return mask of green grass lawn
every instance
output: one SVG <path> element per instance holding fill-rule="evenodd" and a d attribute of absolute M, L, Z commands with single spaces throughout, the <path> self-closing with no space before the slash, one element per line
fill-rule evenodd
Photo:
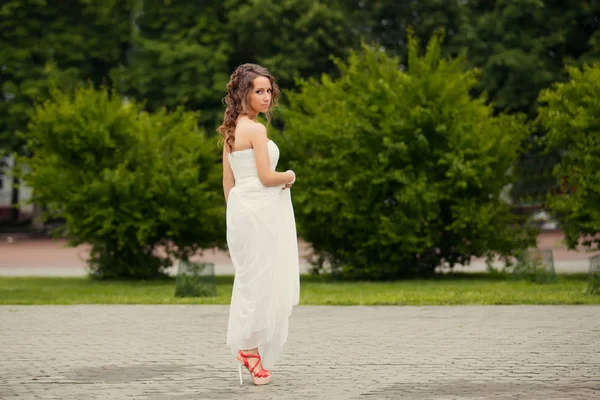
<path fill-rule="evenodd" d="M 537 284 L 512 280 L 509 276 L 482 274 L 453 274 L 426 280 L 411 280 L 392 282 L 338 282 L 326 277 L 303 276 L 301 287 L 301 305 L 412 305 L 523 304 L 600 304 L 600 295 L 587 294 L 587 276 L 583 274 L 559 276 L 556 284 Z M 218 276 L 217 281 L 217 296 L 206 298 L 174 298 L 175 280 L 133 282 L 129 281 L 97 281 L 86 278 L 26 277 L 0 277 L 0 304 L 23 305 L 64 304 L 229 304 L 233 279 L 229 276 Z"/>

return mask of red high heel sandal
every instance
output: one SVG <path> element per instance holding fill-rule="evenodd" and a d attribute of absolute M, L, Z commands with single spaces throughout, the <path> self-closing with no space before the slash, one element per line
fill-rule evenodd
<path fill-rule="evenodd" d="M 271 381 L 272 377 L 272 373 L 266 369 L 262 369 L 257 372 L 253 372 L 260 363 L 261 359 L 260 355 L 246 354 L 239 350 L 238 354 L 242 359 L 235 358 L 238 363 L 238 369 L 240 381 L 240 385 L 243 385 L 242 370 L 243 365 L 250 373 L 252 377 L 253 381 L 255 385 L 263 385 L 267 384 Z M 257 360 L 251 369 L 250 367 L 248 358 L 256 358 Z"/>

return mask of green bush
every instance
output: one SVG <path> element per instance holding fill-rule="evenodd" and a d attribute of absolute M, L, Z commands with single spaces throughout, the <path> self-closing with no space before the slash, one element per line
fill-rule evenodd
<path fill-rule="evenodd" d="M 215 156 L 220 153 L 198 128 L 196 115 L 179 109 L 171 113 L 163 111 L 152 114 L 142 112 L 140 104 L 125 101 L 116 94 L 86 86 L 72 94 L 55 91 L 50 100 L 37 107 L 25 135 L 32 155 L 26 162 L 32 171 L 24 178 L 34 189 L 34 202 L 46 205 L 48 217 L 64 217 L 66 232 L 72 245 L 87 243 L 91 245 L 89 265 L 93 276 L 104 278 L 151 278 L 161 276 L 174 258 L 186 259 L 199 249 L 224 244 L 224 209 L 220 190 L 220 171 Z"/>
<path fill-rule="evenodd" d="M 559 179 L 560 187 L 558 192 L 551 195 L 548 204 L 559 218 L 565 233 L 566 242 L 569 248 L 573 249 L 580 243 L 593 250 L 600 250 L 600 176 L 600 64 L 582 68 L 568 68 L 570 79 L 567 83 L 556 83 L 553 88 L 542 91 L 539 100 L 542 105 L 539 109 L 538 121 L 548 132 L 544 138 L 547 151 L 561 151 L 561 160 L 554 170 L 555 176 Z"/>
<path fill-rule="evenodd" d="M 467 264 L 472 256 L 497 254 L 508 256 L 532 244 L 530 231 L 522 228 L 500 194 L 514 180 L 510 172 L 529 131 L 523 116 L 495 116 L 483 98 L 473 99 L 469 94 L 477 82 L 476 71 L 466 71 L 463 58 L 452 60 L 440 60 L 441 33 L 429 42 L 425 56 L 420 58 L 416 41 L 409 36 L 408 72 L 403 72 L 399 60 L 367 46 L 359 53 L 352 54 L 346 64 L 340 62 L 341 77 L 335 81 L 324 75 L 319 82 L 313 80 L 302 82 L 299 93 L 288 93 L 289 107 L 283 110 L 285 128 L 277 139 L 286 163 L 297 172 L 298 180 L 294 187 L 294 203 L 301 236 L 312 244 L 316 253 L 316 271 L 326 262 L 345 277 L 383 279 L 432 274 L 438 265 Z"/>

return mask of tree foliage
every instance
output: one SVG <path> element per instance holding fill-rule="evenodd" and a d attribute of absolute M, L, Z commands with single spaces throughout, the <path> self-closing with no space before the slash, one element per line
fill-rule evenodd
<path fill-rule="evenodd" d="M 294 88 L 296 79 L 317 76 L 323 73 L 335 73 L 335 66 L 330 56 L 344 57 L 348 55 L 349 48 L 358 43 L 357 37 L 351 34 L 351 23 L 340 1 L 298 0 L 284 0 L 276 2 L 268 0 L 250 0 L 232 10 L 228 19 L 235 38 L 236 50 L 233 56 L 233 66 L 247 62 L 256 62 L 269 68 L 283 87 Z"/>
<path fill-rule="evenodd" d="M 416 37 L 425 41 L 429 38 L 439 29 L 446 29 L 447 39 L 442 51 L 447 54 L 457 54 L 461 49 L 454 47 L 453 38 L 468 23 L 470 3 L 460 0 L 441 0 L 411 1 L 377 0 L 368 1 L 360 0 L 342 0 L 352 22 L 353 32 L 367 42 L 383 47 L 386 51 L 405 59 L 408 52 L 408 44 L 406 40 L 407 29 L 412 29 Z"/>
<path fill-rule="evenodd" d="M 50 2 L 46 0 L 5 0 L 0 6 L 0 73 L 3 95 L 0 99 L 0 147 L 15 149 L 21 145 L 15 133 L 26 126 L 34 102 L 46 99 L 50 82 L 60 82 L 66 89 L 87 80 L 114 86 L 123 94 L 144 103 L 148 110 L 181 106 L 200 112 L 201 125 L 212 135 L 222 110 L 223 88 L 233 68 L 244 62 L 262 63 L 275 73 L 283 87 L 294 88 L 296 79 L 337 73 L 330 56 L 344 58 L 363 40 L 383 47 L 388 51 L 406 58 L 406 29 L 411 26 L 418 38 L 427 39 L 437 28 L 444 27 L 447 35 L 442 54 L 455 56 L 463 49 L 467 49 L 469 64 L 483 71 L 476 90 L 487 93 L 498 111 L 522 111 L 534 116 L 537 93 L 554 82 L 566 79 L 563 64 L 579 64 L 599 59 L 600 41 L 599 21 L 600 1 L 578 0 L 566 3 L 562 0 L 469 1 L 459 0 L 426 0 L 403 2 L 392 0 L 356 1 L 287 0 L 276 2 L 261 0 L 150 1 L 128 0 Z"/>
<path fill-rule="evenodd" d="M 565 83 L 557 83 L 550 89 L 544 90 L 540 96 L 541 104 L 538 120 L 548 132 L 544 138 L 547 150 L 561 149 L 562 157 L 554 172 L 561 183 L 560 191 L 552 196 L 548 205 L 559 217 L 564 230 L 567 244 L 571 248 L 575 248 L 580 242 L 594 250 L 600 249 L 600 184 L 600 63 L 580 69 L 573 67 L 568 69 L 570 80 Z"/>
<path fill-rule="evenodd" d="M 370 43 L 376 43 L 392 53 L 405 57 L 407 53 L 407 44 L 404 40 L 406 29 L 412 27 L 419 39 L 428 38 L 437 28 L 443 28 L 448 32 L 442 54 L 455 56 L 465 49 L 468 54 L 469 65 L 482 70 L 481 78 L 475 88 L 479 93 L 486 92 L 498 112 L 526 112 L 531 118 L 535 118 L 536 99 L 540 90 L 549 87 L 552 82 L 566 80 L 563 64 L 579 64 L 600 58 L 600 19 L 600 3 L 596 0 L 578 0 L 566 2 L 562 0 L 426 0 L 413 1 L 377 0 L 371 1 L 343 0 L 353 22 L 354 31 Z"/>
<path fill-rule="evenodd" d="M 112 76 L 116 85 L 122 93 L 144 102 L 148 110 L 154 111 L 164 107 L 171 109 L 182 106 L 189 110 L 200 111 L 200 122 L 206 128 L 211 130 L 217 126 L 217 119 L 222 113 L 221 101 L 230 74 L 229 61 L 234 50 L 227 21 L 228 8 L 225 1 L 144 1 L 136 0 L 131 17 L 132 21 L 131 50 L 128 54 L 127 63 L 114 71 Z"/>
<path fill-rule="evenodd" d="M 311 80 L 303 83 L 299 93 L 288 93 L 290 106 L 283 112 L 287 129 L 280 134 L 279 143 L 299 178 L 295 186 L 295 204 L 301 235 L 312 244 L 321 262 L 326 261 L 345 276 L 378 279 L 431 274 L 439 264 L 467 264 L 472 256 L 483 256 L 487 251 L 507 256 L 531 243 L 528 231 L 517 227 L 509 206 L 499 196 L 513 178 L 509 172 L 518 155 L 521 142 L 529 132 L 522 116 L 494 116 L 483 98 L 472 99 L 469 93 L 477 82 L 476 72 L 465 70 L 464 59 L 448 60 L 440 58 L 441 38 L 438 34 L 429 42 L 426 53 L 420 59 L 416 40 L 409 36 L 408 74 L 399 70 L 399 60 L 369 47 L 351 55 L 347 63 L 340 63 L 341 78 L 334 80 L 325 75 L 321 81 Z"/>
<path fill-rule="evenodd" d="M 17 132 L 26 130 L 36 103 L 49 98 L 51 86 L 69 90 L 84 82 L 107 85 L 146 111 L 176 110 L 180 107 L 199 113 L 198 123 L 211 137 L 224 109 L 221 102 L 230 73 L 241 63 L 256 62 L 271 68 L 282 87 L 295 90 L 297 81 L 328 75 L 318 85 L 315 80 L 301 86 L 323 105 L 332 104 L 345 110 L 346 103 L 364 107 L 346 118 L 348 136 L 363 146 L 362 132 L 396 143 L 411 143 L 405 125 L 426 132 L 423 150 L 428 155 L 436 138 L 413 114 L 401 117 L 389 110 L 428 110 L 431 125 L 450 127 L 456 121 L 442 99 L 429 99 L 433 87 L 445 89 L 440 82 L 427 84 L 412 71 L 407 76 L 395 70 L 407 66 L 383 57 L 386 67 L 366 69 L 365 76 L 390 78 L 397 90 L 414 90 L 417 94 L 400 101 L 389 87 L 361 78 L 362 90 L 347 82 L 358 80 L 360 68 L 351 63 L 362 62 L 380 53 L 353 53 L 352 62 L 340 70 L 348 75 L 341 79 L 330 56 L 346 59 L 361 41 L 407 60 L 411 46 L 404 36 L 410 26 L 420 40 L 427 38 L 440 26 L 448 33 L 439 54 L 453 57 L 467 50 L 462 62 L 481 71 L 477 80 L 471 71 L 463 76 L 442 62 L 445 69 L 430 68 L 433 78 L 448 73 L 446 80 L 458 78 L 462 88 L 477 96 L 484 94 L 500 117 L 493 119 L 481 98 L 472 106 L 477 112 L 466 107 L 456 114 L 467 120 L 477 113 L 493 144 L 499 125 L 508 124 L 516 133 L 522 121 L 501 115 L 505 112 L 535 116 L 539 91 L 568 78 L 564 65 L 580 66 L 600 58 L 599 0 L 493 0 L 425 0 L 400 2 L 393 0 L 284 0 L 272 3 L 265 0 L 126 0 L 87 1 L 5 0 L 0 3 L 0 155 L 3 150 L 23 152 L 25 146 Z M 439 228 L 438 236 L 450 237 L 444 230 L 451 216 L 462 217 L 455 204 L 433 194 L 416 212 L 400 225 L 424 236 L 402 250 L 405 264 L 416 268 L 417 249 L 435 253 L 440 239 L 430 232 Z M 513 187 L 513 191 L 537 196 L 555 183 L 545 172 L 555 156 L 542 161 L 530 154 L 520 167 L 529 178 Z M 384 209 L 396 218 L 399 186 L 387 183 L 375 185 L 379 194 L 370 194 L 364 204 L 390 199 Z M 304 109 L 311 110 L 308 99 L 288 93 L 295 102 L 281 125 L 296 127 Z M 451 254 L 479 253 L 481 246 L 467 237 L 468 250 L 456 250 L 452 240 L 438 259 L 464 260 Z M 333 251 L 337 233 L 321 252 L 334 261 L 355 251 L 349 248 Z M 413 173 L 416 179 L 430 169 L 417 156 Z M 423 188 L 409 186 L 410 202 L 426 195 Z M 455 142 L 443 142 L 435 153 L 445 150 L 461 154 Z M 346 84 L 349 91 L 344 101 L 328 99 L 329 94 L 341 95 Z M 302 147 L 291 149 L 300 160 L 305 154 L 315 154 Z M 423 186 L 439 180 L 439 176 L 428 171 Z M 513 247 L 499 239 L 491 248 L 509 249 Z M 367 184 L 368 178 L 351 178 L 349 185 Z M 439 214 L 445 217 L 434 225 L 428 218 Z M 353 204 L 348 213 L 368 212 Z M 328 111 L 339 118 L 347 116 L 338 109 Z M 495 191 L 484 185 L 479 190 L 495 196 Z M 363 89 L 368 92 L 369 105 L 365 107 Z M 373 162 L 361 161 L 363 170 Z M 505 157 L 501 146 L 496 157 Z M 361 252 L 363 260 L 374 255 Z M 380 98 L 395 102 L 387 106 Z M 13 203 L 18 201 L 18 194 L 13 192 Z M 388 237 L 383 243 L 398 243 Z M 328 132 L 339 132 L 333 124 Z M 421 64 L 412 62 L 413 71 Z M 367 112 L 373 105 L 378 112 Z M 410 147 L 410 154 L 421 147 Z M 417 134 L 415 144 L 423 141 Z M 372 91 L 383 90 L 377 97 Z"/>
<path fill-rule="evenodd" d="M 563 65 L 599 58 L 600 22 L 597 17 L 600 12 L 600 3 L 596 0 L 578 0 L 566 2 L 562 0 L 506 0 L 490 1 L 477 0 L 469 2 L 467 23 L 462 25 L 459 32 L 454 38 L 455 46 L 468 49 L 468 57 L 471 63 L 482 70 L 482 77 L 479 90 L 489 93 L 489 97 L 497 109 L 508 112 L 524 112 L 535 119 L 536 100 L 540 90 L 549 87 L 553 82 L 566 80 Z"/>
<path fill-rule="evenodd" d="M 57 85 L 66 89 L 73 87 L 83 80 L 98 83 L 106 81 L 110 70 L 121 61 L 129 35 L 128 2 L 116 0 L 97 2 L 78 0 L 68 2 L 39 0 L 5 0 L 0 5 L 0 95 L 0 148 L 21 151 L 23 143 L 16 133 L 26 127 L 34 104 L 47 98 L 50 86 Z"/>
<path fill-rule="evenodd" d="M 159 276 L 172 262 L 173 257 L 186 259 L 199 249 L 223 244 L 224 209 L 220 192 L 220 172 L 216 161 L 216 148 L 197 127 L 197 116 L 180 108 L 170 114 L 163 110 L 153 114 L 142 112 L 140 104 L 133 102 L 123 103 L 121 97 L 104 89 L 98 90 L 86 86 L 73 95 L 56 91 L 50 100 L 37 107 L 27 131 L 28 147 L 33 155 L 27 162 L 32 171 L 24 178 L 34 190 L 34 201 L 48 206 L 48 216 L 65 218 L 67 234 L 73 246 L 82 243 L 91 244 L 90 268 L 93 275 L 104 278 L 123 277 L 148 278 Z"/>

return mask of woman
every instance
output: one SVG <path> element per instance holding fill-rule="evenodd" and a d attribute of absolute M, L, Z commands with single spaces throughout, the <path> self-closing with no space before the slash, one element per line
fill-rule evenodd
<path fill-rule="evenodd" d="M 271 108 L 276 106 L 280 93 L 272 75 L 263 67 L 253 64 L 243 64 L 234 71 L 227 86 L 226 107 L 223 124 L 218 128 L 224 139 L 223 162 L 223 186 L 227 207 L 227 241 L 235 272 L 228 326 L 227 343 L 231 348 L 238 364 L 239 376 L 242 385 L 242 365 L 248 369 L 256 385 L 268 384 L 272 378 L 272 373 L 265 368 L 271 368 L 280 356 L 288 334 L 288 322 L 293 306 L 299 303 L 299 268 L 296 230 L 290 190 L 296 178 L 293 171 L 275 172 L 279 156 L 279 150 L 276 144 L 268 139 L 266 127 L 257 121 L 258 113 L 265 113 L 269 122 Z"/>

